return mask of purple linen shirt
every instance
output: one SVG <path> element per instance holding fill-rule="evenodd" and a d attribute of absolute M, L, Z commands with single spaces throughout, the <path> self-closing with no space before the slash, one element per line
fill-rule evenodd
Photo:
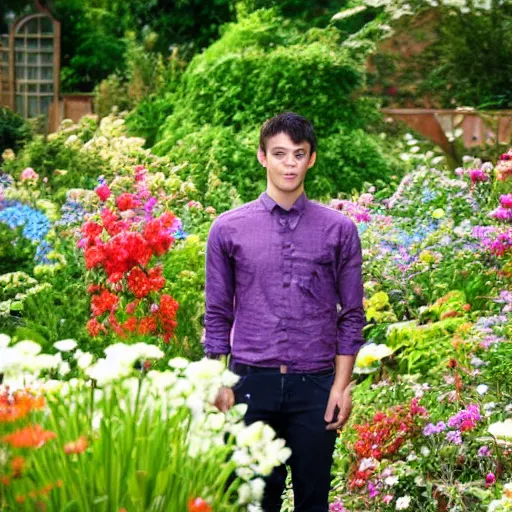
<path fill-rule="evenodd" d="M 355 355 L 364 341 L 362 330 L 365 324 L 363 305 L 362 259 L 360 240 L 355 223 L 340 212 L 309 200 L 304 192 L 287 212 L 264 192 L 258 199 L 222 214 L 212 224 L 207 241 L 206 272 L 205 351 L 210 356 L 230 353 L 235 361 L 257 366 L 271 366 L 288 365 L 290 371 L 318 371 L 333 367 L 336 354 Z"/>

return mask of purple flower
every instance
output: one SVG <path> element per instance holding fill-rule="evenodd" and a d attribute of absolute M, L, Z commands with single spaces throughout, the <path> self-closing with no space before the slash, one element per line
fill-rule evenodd
<path fill-rule="evenodd" d="M 372 482 L 368 482 L 368 487 L 369 497 L 373 499 L 374 498 L 378 495 L 379 495 L 379 492 L 377 488 Z"/>
<path fill-rule="evenodd" d="M 428 436 L 440 433 L 446 429 L 446 425 L 444 422 L 440 421 L 435 425 L 432 423 L 427 424 L 424 429 L 423 431 L 423 435 Z"/>
<path fill-rule="evenodd" d="M 486 457 L 490 455 L 490 451 L 489 447 L 484 445 L 485 446 L 480 447 L 478 451 L 478 456 L 481 457 Z"/>
<path fill-rule="evenodd" d="M 334 502 L 330 504 L 329 508 L 329 512 L 347 512 L 340 498 L 336 498 Z"/>
<path fill-rule="evenodd" d="M 451 442 L 451 443 L 459 445 L 463 443 L 462 442 L 461 432 L 457 430 L 455 431 L 451 431 L 447 433 L 446 437 L 447 441 Z"/>

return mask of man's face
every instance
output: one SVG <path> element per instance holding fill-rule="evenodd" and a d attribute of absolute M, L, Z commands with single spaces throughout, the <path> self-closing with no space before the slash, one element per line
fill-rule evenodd
<path fill-rule="evenodd" d="M 286 133 L 281 133 L 267 139 L 266 148 L 266 155 L 260 147 L 258 153 L 258 160 L 267 170 L 267 177 L 274 187 L 283 192 L 291 192 L 295 191 L 302 186 L 308 169 L 314 165 L 316 157 L 316 153 L 310 154 L 310 144 L 305 141 L 296 145 Z"/>

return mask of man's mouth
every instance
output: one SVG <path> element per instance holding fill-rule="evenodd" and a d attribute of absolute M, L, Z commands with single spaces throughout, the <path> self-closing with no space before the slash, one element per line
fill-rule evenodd
<path fill-rule="evenodd" d="M 294 179 L 297 175 L 293 173 L 288 173 L 283 175 L 285 179 Z"/>

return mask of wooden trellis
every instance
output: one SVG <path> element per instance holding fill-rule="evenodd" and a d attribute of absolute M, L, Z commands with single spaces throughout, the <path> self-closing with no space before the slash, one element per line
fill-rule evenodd
<path fill-rule="evenodd" d="M 60 23 L 47 12 L 40 12 L 21 17 L 14 21 L 8 34 L 0 35 L 0 100 L 1 104 L 8 106 L 27 119 L 43 115 L 49 120 L 55 117 L 56 113 L 50 110 L 57 108 L 59 101 L 60 47 Z"/>

